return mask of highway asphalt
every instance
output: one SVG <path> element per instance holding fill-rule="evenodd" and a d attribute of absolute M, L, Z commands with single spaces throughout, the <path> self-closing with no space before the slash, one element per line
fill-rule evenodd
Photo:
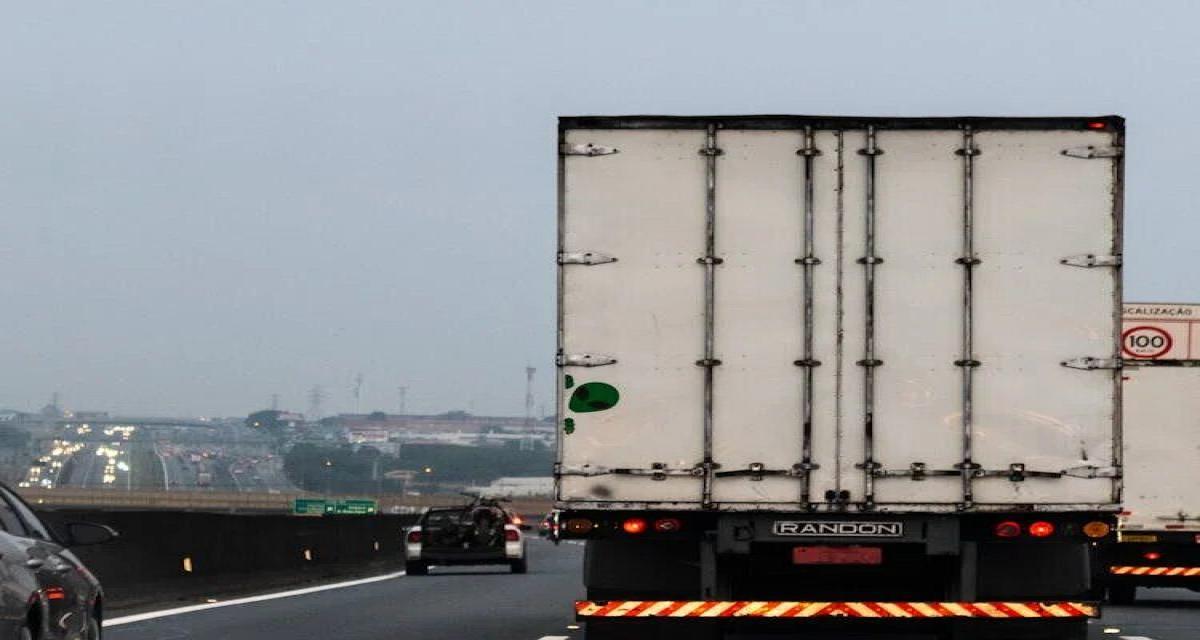
<path fill-rule="evenodd" d="M 538 539 L 530 542 L 530 573 L 516 576 L 499 567 L 434 569 L 429 577 L 400 576 L 371 583 L 249 603 L 201 610 L 105 628 L 106 640 L 260 640 L 266 638 L 287 638 L 291 640 L 393 640 L 397 639 L 448 640 L 475 638 L 490 640 L 581 640 L 583 633 L 573 628 L 571 601 L 582 596 L 580 577 L 582 547 L 572 543 L 556 547 Z M 1185 590 L 1142 590 L 1139 595 L 1144 601 L 1132 607 L 1106 607 L 1104 618 L 1093 623 L 1089 637 L 1131 640 L 1195 640 L 1200 637 L 1200 596 Z"/>
<path fill-rule="evenodd" d="M 583 596 L 579 578 L 583 547 L 566 543 L 556 547 L 539 539 L 530 541 L 530 566 L 527 575 L 511 575 L 506 567 L 434 568 L 429 576 L 406 577 L 298 596 L 211 609 L 106 628 L 105 640 L 261 640 L 265 638 L 286 638 L 290 640 L 381 639 L 461 640 L 470 637 L 492 640 L 536 640 L 545 636 L 569 636 L 568 624 L 572 624 L 572 600 Z"/>

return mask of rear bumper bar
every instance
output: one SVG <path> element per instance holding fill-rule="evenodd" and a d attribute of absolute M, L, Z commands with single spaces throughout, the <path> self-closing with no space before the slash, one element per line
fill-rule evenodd
<path fill-rule="evenodd" d="M 1109 571 L 1112 576 L 1155 577 L 1193 577 L 1200 576 L 1200 567 L 1142 566 L 1110 566 Z"/>
<path fill-rule="evenodd" d="M 881 602 L 719 601 L 576 601 L 575 606 L 577 620 L 627 618 L 758 618 L 765 619 L 788 618 L 840 618 L 923 619 L 971 618 L 982 619 L 1082 619 L 1099 617 L 1099 608 L 1095 603 L 1081 602 Z"/>

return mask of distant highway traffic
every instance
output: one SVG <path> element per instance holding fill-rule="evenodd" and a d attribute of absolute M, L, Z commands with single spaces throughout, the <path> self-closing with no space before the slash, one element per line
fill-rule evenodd
<path fill-rule="evenodd" d="M 209 491 L 232 492 L 238 491 L 269 492 L 295 490 L 283 471 L 282 460 L 265 441 L 235 438 L 227 442 L 214 442 L 212 435 L 192 427 L 158 426 L 84 425 L 65 425 L 53 439 L 46 439 L 24 477 L 17 483 L 20 488 L 52 489 L 56 487 L 126 490 Z"/>
<path fill-rule="evenodd" d="M 346 587 L 228 606 L 221 602 L 199 604 L 200 610 L 148 619 L 122 619 L 119 612 L 104 632 L 107 640 L 171 640 L 196 639 L 257 640 L 266 636 L 296 640 L 327 640 L 332 630 L 346 640 L 394 640 L 398 638 L 419 638 L 423 640 L 461 640 L 468 637 L 490 640 L 582 640 L 583 633 L 575 627 L 569 601 L 583 597 L 580 575 L 583 546 L 565 543 L 557 548 L 540 539 L 530 543 L 530 567 L 527 575 L 513 575 L 501 567 L 434 569 L 428 577 L 398 577 Z M 1128 640 L 1194 640 L 1200 636 L 1200 596 L 1185 590 L 1142 590 L 1143 603 L 1130 607 L 1106 607 L 1103 618 L 1092 623 L 1088 639 L 1114 638 Z"/>

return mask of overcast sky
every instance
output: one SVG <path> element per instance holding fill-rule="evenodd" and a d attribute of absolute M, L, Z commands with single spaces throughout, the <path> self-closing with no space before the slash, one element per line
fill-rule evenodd
<path fill-rule="evenodd" d="M 409 410 L 521 414 L 525 365 L 538 366 L 540 399 L 549 399 L 554 303 L 555 116 L 562 114 L 804 113 L 883 115 L 1062 115 L 1118 113 L 1129 118 L 1126 299 L 1200 302 L 1195 201 L 1198 194 L 1200 13 L 1191 2 L 1123 2 L 575 2 L 48 2 L 0 2 L 0 407 L 33 409 L 59 390 L 67 407 L 156 415 L 239 415 L 267 405 L 275 392 L 284 407 L 304 410 L 309 387 L 325 387 L 325 412 L 350 411 L 353 377 L 364 375 L 363 409 L 397 410 L 397 386 L 409 386 Z"/>

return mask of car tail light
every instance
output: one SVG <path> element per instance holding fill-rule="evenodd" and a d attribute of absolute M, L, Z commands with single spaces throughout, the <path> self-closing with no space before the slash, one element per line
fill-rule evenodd
<path fill-rule="evenodd" d="M 1100 121 L 1091 121 L 1086 124 L 1088 129 L 1097 130 L 1101 130 L 1107 128 L 1107 123 Z"/>
<path fill-rule="evenodd" d="M 1151 561 L 1155 561 L 1161 559 L 1162 555 L 1158 552 L 1150 551 L 1152 552 L 1147 552 L 1143 554 L 1144 559 Z"/>
<path fill-rule="evenodd" d="M 49 587 L 44 590 L 44 594 L 48 600 L 62 600 L 66 598 L 66 594 L 64 589 L 60 587 Z"/>
<path fill-rule="evenodd" d="M 518 542 L 520 539 L 520 535 L 519 530 L 513 528 L 506 528 L 505 533 L 505 540 L 508 542 Z"/>
<path fill-rule="evenodd" d="M 1051 536 L 1055 532 L 1055 527 L 1052 523 L 1044 521 L 1037 521 L 1028 526 L 1028 535 L 1039 538 L 1043 538 Z"/>
<path fill-rule="evenodd" d="M 422 537 L 420 531 L 410 531 L 407 535 L 406 539 L 408 543 L 413 544 L 418 544 L 422 542 Z"/>
<path fill-rule="evenodd" d="M 567 533 L 571 535 L 583 535 L 588 533 L 596 526 L 591 520 L 584 518 L 571 518 L 566 521 L 563 526 Z"/>
<path fill-rule="evenodd" d="M 673 518 L 661 518 L 654 521 L 653 527 L 655 532 L 662 533 L 669 533 L 678 531 L 682 529 L 682 523 L 679 519 Z"/>
<path fill-rule="evenodd" d="M 646 521 L 643 518 L 627 518 L 622 524 L 622 529 L 629 534 L 640 534 L 646 531 L 647 525 Z"/>
<path fill-rule="evenodd" d="M 1084 525 L 1082 530 L 1087 537 L 1094 538 L 1102 538 L 1109 534 L 1111 530 L 1111 526 L 1104 522 L 1100 521 L 1092 521 Z"/>
<path fill-rule="evenodd" d="M 1013 538 L 1018 537 L 1021 533 L 1021 525 L 1014 521 L 1004 521 L 995 525 L 994 530 L 995 537 L 1004 538 Z"/>

